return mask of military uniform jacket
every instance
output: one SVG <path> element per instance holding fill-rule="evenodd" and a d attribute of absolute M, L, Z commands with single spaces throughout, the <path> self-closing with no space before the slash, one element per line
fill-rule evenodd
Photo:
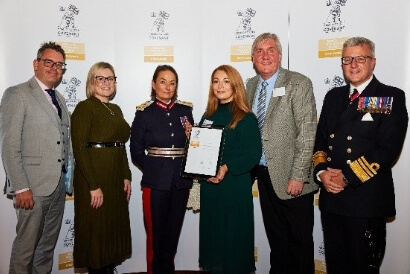
<path fill-rule="evenodd" d="M 370 83 L 355 101 L 349 105 L 349 85 L 332 89 L 326 94 L 318 125 L 314 152 L 325 152 L 327 159 L 317 163 L 314 171 L 316 175 L 320 170 L 324 170 L 328 167 L 341 169 L 348 182 L 348 186 L 341 192 L 337 194 L 331 194 L 324 190 L 320 194 L 320 209 L 329 212 L 345 216 L 370 218 L 377 217 L 386 217 L 395 215 L 395 200 L 392 173 L 392 167 L 399 155 L 404 141 L 408 124 L 408 115 L 405 103 L 405 95 L 403 91 L 397 88 L 382 84 L 374 77 Z M 393 101 L 390 114 L 384 113 L 377 113 L 377 110 L 364 113 L 358 110 L 358 103 L 361 97 L 392 97 Z"/>
<path fill-rule="evenodd" d="M 142 186 L 151 188 L 157 190 L 169 190 L 173 181 L 178 189 L 189 188 L 192 186 L 192 180 L 181 178 L 181 172 L 183 157 L 156 157 L 147 155 L 146 149 L 151 147 L 168 148 L 184 148 L 186 145 L 186 137 L 183 122 L 185 118 L 193 125 L 192 107 L 188 104 L 176 101 L 166 105 L 156 100 L 147 102 L 137 107 L 137 109 L 131 129 L 130 147 L 132 160 L 141 170 L 143 174 L 141 184 Z"/>
<path fill-rule="evenodd" d="M 299 73 L 280 68 L 278 77 L 275 83 L 275 89 L 284 88 L 285 90 L 284 94 L 280 96 L 276 96 L 274 90 L 267 109 L 263 130 L 261 134 L 263 147 L 273 188 L 277 196 L 283 200 L 290 199 L 293 197 L 286 193 L 289 179 L 294 179 L 305 183 L 301 195 L 307 194 L 317 190 L 318 186 L 312 177 L 312 162 L 311 160 L 315 137 L 317 122 L 317 115 L 315 99 L 311 82 L 309 78 Z M 248 101 L 252 107 L 260 76 L 256 76 L 249 80 L 246 86 Z"/>

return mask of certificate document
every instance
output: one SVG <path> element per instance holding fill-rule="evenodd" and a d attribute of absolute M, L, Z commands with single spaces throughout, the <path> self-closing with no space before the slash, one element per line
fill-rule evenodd
<path fill-rule="evenodd" d="M 184 176 L 195 177 L 211 177 L 216 176 L 218 168 L 218 161 L 221 145 L 223 129 L 221 128 L 210 128 L 193 126 L 188 144 L 187 154 L 183 174 Z"/>

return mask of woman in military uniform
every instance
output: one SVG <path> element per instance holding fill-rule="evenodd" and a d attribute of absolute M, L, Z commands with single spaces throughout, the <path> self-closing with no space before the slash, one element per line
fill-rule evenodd
<path fill-rule="evenodd" d="M 193 125 L 192 104 L 177 100 L 178 76 L 174 68 L 168 65 L 160 65 L 155 70 L 152 81 L 151 101 L 146 102 L 138 106 L 131 129 L 131 154 L 133 162 L 142 170 L 142 179 L 141 183 L 143 204 L 144 220 L 147 237 L 147 272 L 164 274 L 175 273 L 174 260 L 185 214 L 189 191 L 192 185 L 192 180 L 180 178 L 182 161 L 185 154 L 185 146 L 186 142 L 185 127 L 188 122 Z"/>

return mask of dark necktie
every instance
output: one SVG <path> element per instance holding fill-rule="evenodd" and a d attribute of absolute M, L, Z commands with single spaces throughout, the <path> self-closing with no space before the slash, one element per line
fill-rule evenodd
<path fill-rule="evenodd" d="M 61 108 L 58 102 L 55 94 L 55 90 L 51 89 L 46 89 L 47 93 L 49 94 L 52 99 L 52 102 L 57 109 L 58 113 L 58 114 L 61 120 Z"/>
<path fill-rule="evenodd" d="M 350 96 L 350 105 L 359 95 L 359 93 L 357 89 L 354 89 L 352 94 Z"/>
<path fill-rule="evenodd" d="M 257 111 L 257 115 L 258 125 L 261 132 L 264 124 L 264 121 L 266 113 L 265 109 L 266 105 L 266 86 L 269 84 L 265 81 L 264 80 L 261 84 L 262 87 L 259 93 L 258 98 Z"/>

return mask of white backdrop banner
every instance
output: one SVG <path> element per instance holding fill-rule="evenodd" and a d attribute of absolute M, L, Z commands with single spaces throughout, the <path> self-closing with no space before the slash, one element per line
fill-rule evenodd
<path fill-rule="evenodd" d="M 366 36 L 376 43 L 377 64 L 375 74 L 380 81 L 400 88 L 406 91 L 410 90 L 410 41 L 409 20 L 410 4 L 408 0 L 385 1 L 378 3 L 368 0 L 330 0 L 310 1 L 296 0 L 222 1 L 214 0 L 200 1 L 178 0 L 173 1 L 97 0 L 82 1 L 22 0 L 0 0 L 0 97 L 7 87 L 26 81 L 33 75 L 32 62 L 41 43 L 45 41 L 58 41 L 67 52 L 67 70 L 58 89 L 65 96 L 70 112 L 74 109 L 78 102 L 85 99 L 85 84 L 88 69 L 97 61 L 107 61 L 113 65 L 118 77 L 117 94 L 114 102 L 122 108 L 126 120 L 131 123 L 134 117 L 136 106 L 149 99 L 151 78 L 156 66 L 165 63 L 174 66 L 179 75 L 179 99 L 194 102 L 194 117 L 197 122 L 205 110 L 211 71 L 221 64 L 229 64 L 237 68 L 245 82 L 255 75 L 251 62 L 250 49 L 254 38 L 262 32 L 274 32 L 280 37 L 283 50 L 283 67 L 303 73 L 312 79 L 319 114 L 324 96 L 332 87 L 343 85 L 344 81 L 340 64 L 341 47 L 346 38 L 354 36 Z M 397 216 L 387 227 L 387 250 L 381 273 L 410 273 L 410 233 L 410 218 L 407 212 L 410 207 L 410 185 L 406 182 L 410 176 L 410 170 L 404 166 L 410 161 L 410 145 L 407 137 L 400 161 L 394 167 L 397 207 Z M 143 222 L 141 195 L 137 195 L 141 176 L 140 171 L 130 163 L 133 175 L 134 195 L 129 203 L 132 234 L 132 257 L 117 268 L 120 273 L 146 271 L 145 254 L 145 232 Z M 199 214 L 187 211 L 175 263 L 178 270 L 198 270 L 198 246 Z M 53 273 L 74 273 L 72 255 L 74 235 L 73 198 L 67 198 L 62 228 L 55 252 Z M 11 247 L 15 234 L 16 216 L 10 198 L 0 195 L 0 273 L 7 273 Z M 255 256 L 257 273 L 269 273 L 269 247 L 265 233 L 259 203 L 256 185 L 254 191 L 255 225 Z M 316 205 L 314 234 L 316 273 L 326 273 L 322 232 L 320 222 L 320 212 Z M 0 168 L 0 181 L 5 182 L 4 170 Z"/>

